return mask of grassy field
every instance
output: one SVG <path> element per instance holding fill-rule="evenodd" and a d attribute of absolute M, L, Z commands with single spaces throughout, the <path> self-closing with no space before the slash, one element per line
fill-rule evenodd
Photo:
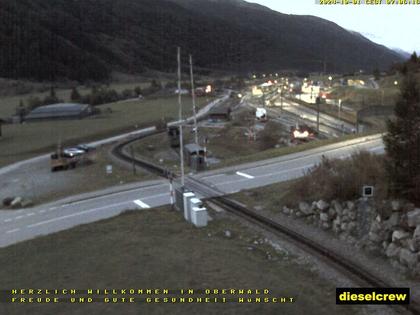
<path fill-rule="evenodd" d="M 335 302 L 335 283 L 320 277 L 309 265 L 297 261 L 293 255 L 277 252 L 271 246 L 257 241 L 265 237 L 234 220 L 216 218 L 207 228 L 197 229 L 185 222 L 179 213 L 164 208 L 145 211 L 128 212 L 115 218 L 83 226 L 0 249 L 0 277 L 3 289 L 15 288 L 82 289 L 138 289 L 157 288 L 175 290 L 184 289 L 256 289 L 269 288 L 272 297 L 293 297 L 296 302 L 281 304 L 240 304 L 236 303 L 216 304 L 181 303 L 175 304 L 122 304 L 114 305 L 101 303 L 81 304 L 0 304 L 1 314 L 27 314 L 35 315 L 48 314 L 72 315 L 83 314 L 262 314 L 358 314 L 359 307 L 336 307 Z M 231 237 L 225 237 L 225 230 L 231 231 Z"/>
<path fill-rule="evenodd" d="M 102 138 L 124 132 L 133 131 L 141 127 L 154 125 L 153 123 L 164 118 L 168 119 L 177 117 L 178 113 L 177 97 L 168 97 L 170 98 L 150 99 L 146 99 L 142 101 L 125 101 L 99 106 L 103 113 L 101 115 L 80 120 L 69 120 L 38 122 L 3 126 L 3 135 L 0 139 L 0 165 L 5 165 L 14 161 L 21 160 L 43 152 L 47 152 L 55 148 L 60 139 L 64 146 L 73 144 Z M 184 116 L 191 116 L 191 99 L 188 97 L 184 97 Z M 198 98 L 197 100 L 199 107 L 211 100 L 204 98 Z M 112 110 L 112 113 L 107 113 L 108 109 Z"/>
<path fill-rule="evenodd" d="M 257 137 L 257 141 L 252 141 L 245 135 L 246 129 L 246 124 L 241 119 L 242 116 L 238 115 L 234 120 L 225 124 L 225 126 L 215 127 L 199 127 L 199 142 L 204 146 L 204 139 L 207 139 L 206 149 L 209 157 L 217 159 L 224 163 L 223 165 L 231 160 L 235 160 L 239 157 L 245 157 L 252 156 L 265 150 L 269 147 L 274 147 L 276 142 L 281 139 L 288 139 L 290 133 L 278 123 L 266 123 L 267 131 L 261 131 Z M 178 148 L 176 149 L 171 148 L 167 134 L 158 134 L 138 141 L 134 146 L 137 156 L 144 158 L 154 162 L 161 161 L 161 164 L 173 170 L 177 170 L 179 162 Z M 194 135 L 191 128 L 185 128 L 184 141 L 185 144 L 194 142 Z M 269 134 L 271 139 L 264 141 L 263 134 Z M 218 163 L 211 167 L 219 167 Z"/>

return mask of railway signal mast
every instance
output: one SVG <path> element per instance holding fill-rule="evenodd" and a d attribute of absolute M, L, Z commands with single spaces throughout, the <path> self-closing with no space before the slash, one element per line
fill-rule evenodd
<path fill-rule="evenodd" d="M 184 173 L 184 164 L 183 143 L 183 112 L 182 108 L 181 91 L 181 49 L 179 46 L 177 49 L 178 74 L 178 94 L 179 114 L 179 118 L 180 126 L 179 124 L 180 135 L 179 133 L 180 139 L 180 153 L 181 173 L 181 184 L 183 188 L 185 184 Z"/>
<path fill-rule="evenodd" d="M 195 88 L 194 84 L 193 65 L 192 56 L 191 54 L 189 55 L 190 69 L 191 87 L 191 91 L 193 107 L 194 127 L 195 142 L 198 146 L 198 131 L 196 111 L 196 103 Z"/>

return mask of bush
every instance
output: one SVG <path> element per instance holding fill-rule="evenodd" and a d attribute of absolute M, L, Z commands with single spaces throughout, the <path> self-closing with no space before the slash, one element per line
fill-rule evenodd
<path fill-rule="evenodd" d="M 366 151 L 362 151 L 352 155 L 349 159 L 345 160 L 335 159 L 330 159 L 323 157 L 321 162 L 308 171 L 305 176 L 297 180 L 292 186 L 291 193 L 296 200 L 302 200 L 310 201 L 322 199 L 327 200 L 331 200 L 335 199 L 344 200 L 359 198 L 361 195 L 363 185 L 371 185 L 375 187 L 375 198 L 380 199 L 386 199 L 388 192 L 388 188 L 386 176 L 384 169 L 384 157 L 378 156 Z"/>
<path fill-rule="evenodd" d="M 278 144 L 280 137 L 281 139 L 281 134 L 279 126 L 275 123 L 269 122 L 267 122 L 263 131 L 261 131 L 258 135 L 258 145 L 260 150 L 266 150 L 272 148 L 277 144 Z"/>

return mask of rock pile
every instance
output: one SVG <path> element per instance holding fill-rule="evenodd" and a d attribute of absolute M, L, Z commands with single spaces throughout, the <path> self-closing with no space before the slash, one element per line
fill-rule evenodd
<path fill-rule="evenodd" d="M 302 219 L 324 230 L 328 230 L 335 234 L 339 239 L 372 252 L 380 253 L 389 259 L 395 267 L 402 268 L 413 274 L 420 275 L 420 208 L 415 208 L 413 204 L 403 202 L 398 200 L 384 201 L 381 205 L 362 199 L 352 201 L 343 201 L 333 200 L 329 202 L 322 200 L 315 201 L 311 203 L 301 202 L 294 208 L 283 207 L 283 213 Z"/>

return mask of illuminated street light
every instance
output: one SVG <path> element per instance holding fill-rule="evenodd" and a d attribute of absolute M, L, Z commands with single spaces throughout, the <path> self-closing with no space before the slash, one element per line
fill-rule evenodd
<path fill-rule="evenodd" d="M 398 85 L 398 81 L 394 81 L 394 85 L 397 86 Z"/>
<path fill-rule="evenodd" d="M 329 76 L 328 79 L 330 81 L 332 81 L 333 77 L 332 79 L 332 76 Z"/>

